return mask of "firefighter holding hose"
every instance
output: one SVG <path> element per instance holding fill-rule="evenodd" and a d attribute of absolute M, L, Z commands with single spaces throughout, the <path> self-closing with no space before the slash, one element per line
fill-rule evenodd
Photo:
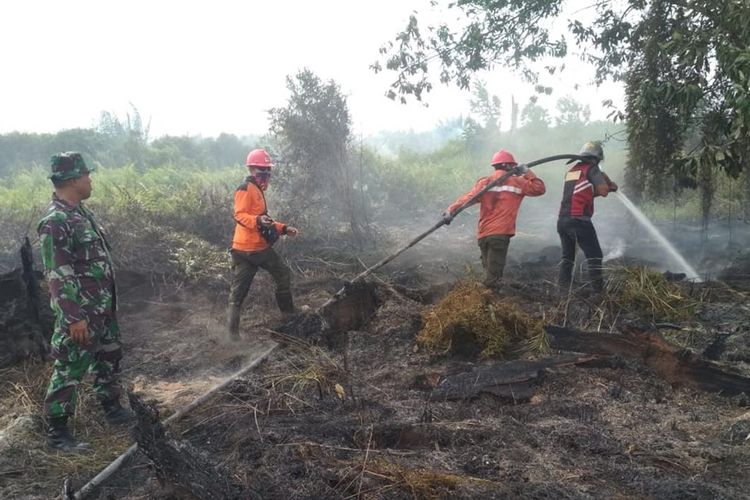
<path fill-rule="evenodd" d="M 478 224 L 477 236 L 482 265 L 485 272 L 484 285 L 491 289 L 496 289 L 500 286 L 506 261 L 510 240 L 515 234 L 517 217 L 521 202 L 525 196 L 542 196 L 546 190 L 544 182 L 533 173 L 526 165 L 517 163 L 511 153 L 505 150 L 501 150 L 493 155 L 491 166 L 496 170 L 492 175 L 479 179 L 471 190 L 457 199 L 443 214 L 443 222 L 448 225 L 452 220 L 456 211 L 489 184 L 510 172 L 514 173 L 504 182 L 489 189 L 473 203 L 480 203 L 480 214 Z"/>
<path fill-rule="evenodd" d="M 574 164 L 566 173 L 563 191 L 563 196 L 557 226 L 557 230 L 561 241 L 562 253 L 558 281 L 561 292 L 566 292 L 570 290 L 577 246 L 581 248 L 587 260 L 590 285 L 596 293 L 603 291 L 602 252 L 595 229 L 591 221 L 594 211 L 594 197 L 605 197 L 611 192 L 617 191 L 618 187 L 598 166 L 605 159 L 601 142 L 594 141 L 584 144 L 579 154 L 581 160 Z"/>

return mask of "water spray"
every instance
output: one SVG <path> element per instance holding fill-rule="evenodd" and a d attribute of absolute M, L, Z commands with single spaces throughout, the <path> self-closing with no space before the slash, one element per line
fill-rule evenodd
<path fill-rule="evenodd" d="M 657 241 L 682 268 L 686 275 L 687 279 L 699 282 L 702 281 L 698 273 L 685 259 L 662 233 L 653 224 L 648 218 L 620 189 L 615 193 L 623 204 L 636 219 Z"/>

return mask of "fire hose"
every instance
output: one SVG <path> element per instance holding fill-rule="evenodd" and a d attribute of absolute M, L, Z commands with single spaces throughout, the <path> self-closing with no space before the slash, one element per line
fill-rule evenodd
<path fill-rule="evenodd" d="M 386 257 L 369 267 L 349 281 L 320 308 L 324 308 L 343 297 L 348 287 L 361 280 L 380 268 L 391 262 L 404 252 L 418 243 L 432 233 L 447 223 L 442 219 L 426 231 L 417 236 L 406 245 L 394 253 Z M 515 169 L 510 171 L 491 182 L 470 199 L 450 214 L 454 217 L 467 208 L 472 205 L 488 191 L 494 187 L 503 184 L 507 179 L 516 174 Z M 524 164 L 530 168 L 546 163 L 561 160 L 583 160 L 582 156 L 571 154 L 562 154 L 543 158 Z"/>

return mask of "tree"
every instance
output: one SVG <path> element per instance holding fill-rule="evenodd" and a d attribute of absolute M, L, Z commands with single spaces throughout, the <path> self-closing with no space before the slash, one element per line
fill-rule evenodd
<path fill-rule="evenodd" d="M 591 111 L 588 105 L 583 105 L 570 96 L 566 96 L 558 100 L 556 104 L 556 108 L 558 112 L 556 119 L 557 126 L 581 126 L 585 125 L 589 122 L 591 115 Z"/>
<path fill-rule="evenodd" d="M 335 228 L 342 217 L 347 223 L 358 244 L 362 244 L 367 233 L 362 214 L 362 207 L 355 192 L 355 176 L 350 156 L 351 130 L 351 120 L 346 99 L 335 81 L 324 82 L 307 68 L 293 77 L 287 77 L 287 85 L 290 95 L 286 107 L 270 109 L 271 129 L 280 147 L 280 160 L 285 166 L 282 188 L 290 191 L 291 209 L 297 218 L 308 217 L 311 224 L 316 220 L 322 221 L 329 227 Z"/>
<path fill-rule="evenodd" d="M 532 130 L 543 131 L 549 127 L 549 115 L 546 109 L 536 103 L 536 100 L 532 99 L 524 107 L 521 112 L 521 121 L 522 127 Z"/>
<path fill-rule="evenodd" d="M 213 166 L 220 167 L 242 163 L 248 151 L 248 147 L 243 141 L 233 134 L 222 133 L 214 140 L 208 140 L 207 145 L 208 153 L 213 161 Z"/>
<path fill-rule="evenodd" d="M 478 81 L 475 85 L 473 93 L 473 97 L 470 103 L 472 112 L 478 114 L 480 118 L 484 121 L 484 128 L 493 131 L 499 132 L 502 106 L 499 96 L 489 93 L 484 82 Z"/>
<path fill-rule="evenodd" d="M 147 152 L 149 140 L 150 122 L 144 125 L 141 115 L 138 109 L 131 103 L 131 113 L 126 113 L 124 124 L 114 113 L 102 112 L 96 130 L 107 138 L 110 145 L 110 156 L 108 163 L 119 165 L 130 163 L 140 168 L 145 168 L 147 161 Z"/>

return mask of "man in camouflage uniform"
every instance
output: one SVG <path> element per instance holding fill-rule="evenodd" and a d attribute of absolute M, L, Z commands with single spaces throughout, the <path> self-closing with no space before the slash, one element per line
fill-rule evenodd
<path fill-rule="evenodd" d="M 80 202 L 90 197 L 92 189 L 89 173 L 94 168 L 88 168 L 79 153 L 69 152 L 51 156 L 51 178 L 55 188 L 53 198 L 38 226 L 41 246 L 41 254 L 51 298 L 51 305 L 56 317 L 55 327 L 51 342 L 51 356 L 55 363 L 45 400 L 45 409 L 48 426 L 47 442 L 50 447 L 71 452 L 85 451 L 89 445 L 77 441 L 68 430 L 67 421 L 75 412 L 77 386 L 87 372 L 94 376 L 93 387 L 102 404 L 106 420 L 113 424 L 123 424 L 133 420 L 133 413 L 120 405 L 121 388 L 118 381 L 119 363 L 122 356 L 116 314 L 116 296 L 113 268 L 108 245 L 101 228 L 96 222 L 92 213 Z"/>

